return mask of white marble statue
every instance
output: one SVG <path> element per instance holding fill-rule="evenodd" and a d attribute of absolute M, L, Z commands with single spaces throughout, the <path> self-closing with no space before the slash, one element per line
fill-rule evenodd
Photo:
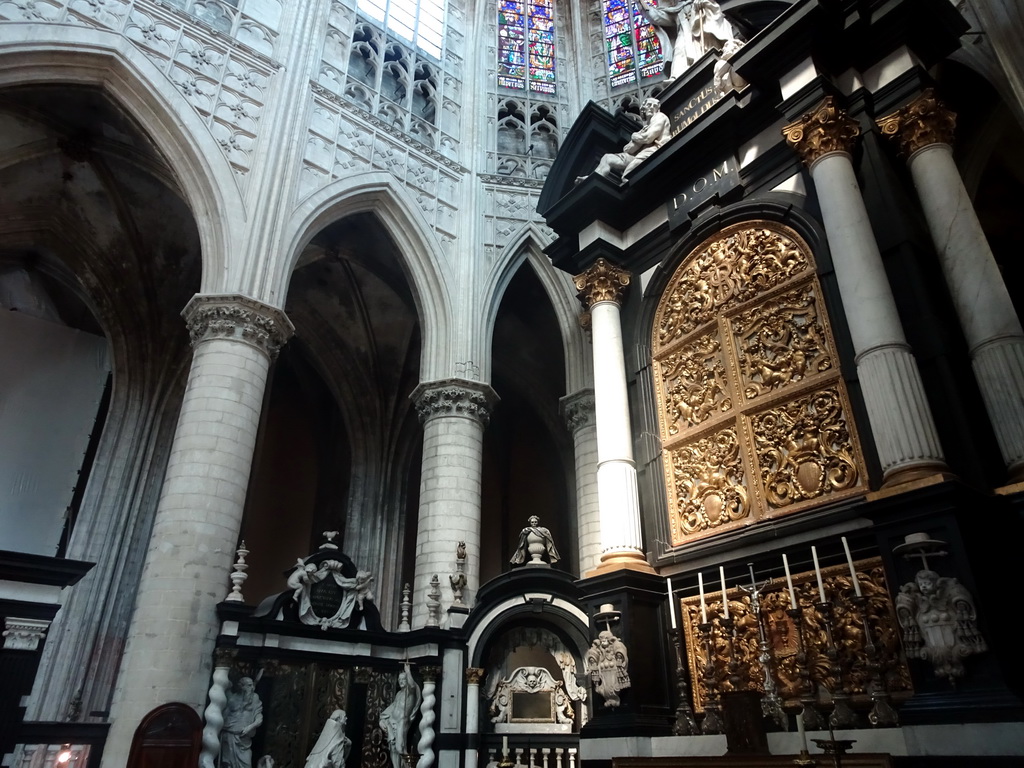
<path fill-rule="evenodd" d="M 242 677 L 236 686 L 237 692 L 229 694 L 224 716 L 224 723 L 220 734 L 221 744 L 219 768 L 252 768 L 252 742 L 254 734 L 263 722 L 262 705 L 260 698 L 255 692 L 255 684 L 251 677 Z"/>
<path fill-rule="evenodd" d="M 644 120 L 644 126 L 638 131 L 633 133 L 630 140 L 619 153 L 610 153 L 603 155 L 593 173 L 614 180 L 616 173 L 620 175 L 621 182 L 627 181 L 630 174 L 644 161 L 671 138 L 671 128 L 669 118 L 660 111 L 660 101 L 653 98 L 646 98 L 641 106 L 641 115 Z M 577 184 L 588 177 L 581 176 L 576 179 Z"/>
<path fill-rule="evenodd" d="M 716 63 L 714 69 L 714 87 L 717 94 L 722 96 L 733 90 L 739 90 L 746 86 L 747 82 L 736 73 L 729 59 L 744 46 L 743 40 L 731 39 L 725 43 L 720 58 Z"/>
<path fill-rule="evenodd" d="M 896 599 L 897 616 L 904 632 L 904 646 L 907 657 L 930 661 L 937 676 L 948 678 L 951 683 L 964 674 L 963 658 L 986 651 L 987 645 L 977 629 L 977 616 L 973 598 L 969 592 L 956 578 L 940 576 L 929 568 L 917 572 L 914 581 L 903 585 Z"/>
<path fill-rule="evenodd" d="M 398 689 L 391 704 L 380 713 L 379 723 L 387 741 L 393 768 L 403 768 L 402 756 L 408 754 L 407 734 L 413 717 L 420 706 L 422 700 L 421 691 L 413 677 L 408 662 L 398 677 Z"/>
<path fill-rule="evenodd" d="M 543 555 L 547 554 L 550 564 L 556 564 L 560 558 L 549 529 L 540 525 L 539 517 L 531 516 L 528 520 L 528 526 L 521 531 L 517 548 L 509 562 L 514 565 L 522 565 L 529 560 L 530 564 L 543 564 Z"/>
<path fill-rule="evenodd" d="M 711 49 L 722 50 L 727 42 L 737 37 L 732 26 L 715 0 L 693 0 L 652 6 L 648 0 L 640 0 L 640 6 L 643 13 L 655 27 L 660 40 L 664 58 L 670 63 L 670 79 L 675 79 L 684 73 L 694 62 Z"/>
<path fill-rule="evenodd" d="M 323 728 L 313 748 L 307 757 L 304 768 L 343 768 L 348 758 L 351 748 L 351 741 L 346 735 L 345 730 L 347 722 L 347 716 L 344 710 L 336 709 L 325 723 Z"/>
<path fill-rule="evenodd" d="M 618 692 L 630 687 L 631 683 L 628 671 L 628 654 L 625 644 L 608 629 L 599 632 L 598 636 L 593 642 L 585 657 L 586 669 L 590 676 L 595 692 L 602 696 L 605 708 L 616 708 L 622 703 Z"/>

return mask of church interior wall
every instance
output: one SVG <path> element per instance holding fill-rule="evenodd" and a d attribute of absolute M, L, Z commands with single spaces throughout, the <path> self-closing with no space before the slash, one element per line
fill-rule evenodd
<path fill-rule="evenodd" d="M 611 87 L 601 1 L 556 4 L 554 93 L 498 85 L 498 2 L 448 0 L 443 43 L 429 52 L 387 31 L 352 0 L 0 0 L 0 306 L 56 333 L 86 334 L 110 358 L 87 392 L 80 377 L 65 371 L 55 383 L 87 401 L 62 403 L 80 415 L 77 482 L 60 481 L 69 511 L 45 537 L 48 560 L 69 562 L 45 628 L 20 631 L 20 691 L 7 710 L 56 739 L 59 733 L 106 743 L 103 766 L 124 765 L 137 724 L 169 691 L 209 721 L 223 715 L 241 675 L 252 675 L 269 724 L 286 723 L 288 707 L 310 707 L 289 737 L 313 744 L 332 711 L 346 705 L 354 755 L 371 753 L 374 767 L 391 764 L 379 719 L 411 657 L 425 697 L 436 680 L 436 742 L 424 745 L 442 768 L 482 768 L 495 760 L 499 740 L 485 691 L 495 680 L 468 682 L 478 670 L 511 677 L 521 667 L 543 669 L 566 690 L 589 691 L 571 702 L 575 722 L 550 743 L 573 748 L 571 768 L 602 768 L 632 749 L 636 754 L 680 755 L 725 747 L 721 736 L 673 737 L 675 668 L 664 576 L 676 579 L 675 607 L 696 610 L 697 574 L 724 566 L 736 580 L 750 562 L 759 577 L 782 581 L 781 553 L 789 552 L 795 572 L 813 572 L 807 554 L 815 543 L 827 569 L 845 563 L 839 535 L 875 572 L 912 583 L 915 569 L 890 553 L 915 532 L 949 542 L 958 575 L 979 603 L 981 629 L 993 651 L 984 660 L 971 659 L 972 686 L 990 709 L 957 711 L 956 696 L 914 667 L 918 706 L 901 701 L 907 724 L 893 754 L 921 754 L 938 737 L 914 729 L 986 718 L 1018 723 L 1020 685 L 992 594 L 1012 553 L 980 521 L 963 522 L 987 506 L 1012 517 L 1020 509 L 908 166 L 873 121 L 902 104 L 914 78 L 931 81 L 958 118 L 953 154 L 1019 317 L 1024 297 L 1015 224 L 1024 186 L 1022 64 L 1006 30 L 1018 28 L 1021 15 L 1006 0 L 970 0 L 956 5 L 973 26 L 960 50 L 929 68 L 835 71 L 820 56 L 778 90 L 779 76 L 755 81 L 745 95 L 733 92 L 713 116 L 720 132 L 687 135 L 698 150 L 657 156 L 635 176 L 613 221 L 568 235 L 541 211 L 578 117 L 594 102 L 611 118 L 599 141 L 640 124 L 640 104 L 648 95 L 668 101 L 681 89 L 659 76 L 633 86 Z M 789 225 L 809 246 L 866 475 L 861 494 L 685 544 L 673 544 L 651 348 L 658 302 L 688 253 L 718 232 L 746 221 Z M 949 474 L 889 496 L 815 180 L 783 140 L 780 127 L 809 107 L 823 80 L 862 132 L 851 159 L 898 312 L 923 383 Z M 638 492 L 639 571 L 600 571 L 619 526 L 600 505 L 599 458 L 604 457 L 594 416 L 594 336 L 572 277 L 598 255 L 628 264 L 634 280 L 621 302 L 629 428 Z M 321 551 L 325 530 L 356 568 L 372 574 L 381 629 L 303 627 L 253 607 L 276 596 L 286 601 L 296 563 Z M 607 708 L 584 667 L 590 642 L 610 626 L 629 648 L 633 689 L 624 689 L 624 709 Z M 680 183 L 721 158 L 734 164 L 739 186 L 683 214 L 665 205 Z M 195 297 L 238 304 L 262 318 L 255 336 L 205 330 L 194 323 Z M 748 41 L 791 6 L 764 0 L 721 0 L 734 28 Z M 534 514 L 560 552 L 552 567 L 511 569 Z M 220 387 L 245 413 L 225 407 L 212 429 L 196 426 L 196 386 Z M 37 319 L 4 288 L 24 276 L 48 289 L 54 311 Z M 193 365 L 202 347 L 245 349 L 222 370 Z M 139 616 L 180 617 L 181 632 L 145 631 Z M 165 513 L 186 483 L 194 496 L 171 526 Z M 185 462 L 210 464 L 205 476 L 171 482 Z M 255 753 L 286 742 L 264 727 Z M 792 734 L 771 734 L 773 751 L 794 750 Z M 557 644 L 574 658 L 573 674 L 553 660 Z M 15 730 L 0 728 L 0 752 L 11 752 Z M 25 349 L 0 346 L 15 371 Z M 591 194 L 566 178 L 559 195 Z M 1010 743 L 996 754 L 1011 761 L 1024 747 Z M 11 596 L 0 591 L 0 618 L 9 619 Z M 718 119 L 728 103 L 744 121 Z M 38 401 L 61 400 L 59 392 L 32 393 Z"/>

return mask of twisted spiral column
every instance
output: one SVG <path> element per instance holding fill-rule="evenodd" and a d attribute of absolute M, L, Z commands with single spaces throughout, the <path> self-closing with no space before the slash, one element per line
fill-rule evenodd
<path fill-rule="evenodd" d="M 436 719 L 435 707 L 436 703 L 436 679 L 440 671 L 438 667 L 423 667 L 422 672 L 424 680 L 422 692 L 421 717 L 419 725 L 420 737 L 417 746 L 417 750 L 420 756 L 417 763 L 416 768 L 430 768 L 434 761 L 435 755 L 432 747 L 435 739 L 436 733 L 433 726 Z"/>

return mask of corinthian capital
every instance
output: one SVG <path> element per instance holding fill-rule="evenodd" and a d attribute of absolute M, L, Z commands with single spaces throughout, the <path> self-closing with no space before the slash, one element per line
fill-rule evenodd
<path fill-rule="evenodd" d="M 475 418 L 485 426 L 489 423 L 490 412 L 499 399 L 489 385 L 456 378 L 419 384 L 410 396 L 414 403 L 421 422 L 434 417 L 443 416 L 461 416 Z"/>
<path fill-rule="evenodd" d="M 246 296 L 236 295 L 195 295 L 181 313 L 185 317 L 193 347 L 206 340 L 213 338 L 231 338 L 254 346 L 272 359 L 294 332 L 294 328 L 283 311 Z"/>
<path fill-rule="evenodd" d="M 878 120 L 877 123 L 883 134 L 892 138 L 899 143 L 901 153 L 908 158 L 920 149 L 935 144 L 943 144 L 952 145 L 956 121 L 956 114 L 948 109 L 935 95 L 933 89 L 928 88 L 910 104 Z"/>
<path fill-rule="evenodd" d="M 850 153 L 859 134 L 859 125 L 841 109 L 836 106 L 833 97 L 829 96 L 813 110 L 807 113 L 799 120 L 784 127 L 782 132 L 788 144 L 798 153 L 805 164 L 809 166 L 824 156 L 835 153 Z"/>
<path fill-rule="evenodd" d="M 578 297 L 587 309 L 600 302 L 610 301 L 620 305 L 626 287 L 630 281 L 630 273 L 614 265 L 600 257 L 589 269 L 573 278 L 578 292 Z"/>
<path fill-rule="evenodd" d="M 574 434 L 578 429 L 595 424 L 595 401 L 593 389 L 587 388 L 560 399 L 560 408 L 562 416 L 570 433 Z"/>

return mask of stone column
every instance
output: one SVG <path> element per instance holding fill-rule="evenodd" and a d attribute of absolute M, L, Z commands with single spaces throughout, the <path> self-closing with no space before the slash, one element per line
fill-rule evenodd
<path fill-rule="evenodd" d="M 597 436 L 594 393 L 594 389 L 585 389 L 562 398 L 560 402 L 561 413 L 573 438 L 575 463 L 576 493 L 576 526 L 578 541 L 579 573 L 584 574 L 597 566 L 601 552 L 601 530 L 596 471 L 597 465 Z"/>
<path fill-rule="evenodd" d="M 413 629 L 425 626 L 427 597 L 432 576 L 437 573 L 443 582 L 447 582 L 447 575 L 455 573 L 458 543 L 464 540 L 466 547 L 465 573 L 468 578 L 462 601 L 471 607 L 479 582 L 482 452 L 484 430 L 489 421 L 490 411 L 498 399 L 489 385 L 456 378 L 421 384 L 411 395 L 423 426 L 424 433 L 413 598 L 412 623 Z M 444 616 L 451 603 L 451 591 L 443 590 L 439 615 Z"/>
<path fill-rule="evenodd" d="M 157 705 L 178 701 L 200 709 L 206 698 L 218 625 L 214 606 L 224 599 L 237 543 L 268 371 L 272 358 L 294 330 L 282 311 L 241 295 L 194 296 L 184 310 L 194 349 L 192 364 L 178 421 L 121 666 L 111 716 L 111 728 L 101 765 L 110 768 L 125 765 L 134 730 L 142 718 Z"/>
<path fill-rule="evenodd" d="M 956 117 L 928 89 L 911 104 L 877 121 L 883 133 L 896 139 L 907 161 L 968 346 L 975 375 L 1012 482 L 1024 481 L 1024 331 L 951 153 Z"/>
<path fill-rule="evenodd" d="M 802 156 L 814 181 L 856 357 L 857 370 L 886 486 L 893 485 L 947 470 L 917 364 L 903 332 L 891 289 L 856 178 L 850 154 L 860 127 L 827 97 L 817 108 L 782 130 L 788 143 Z"/>
<path fill-rule="evenodd" d="M 467 747 L 465 758 L 465 768 L 477 768 L 479 760 L 479 748 L 477 739 L 479 732 L 479 714 L 480 694 L 479 687 L 485 673 L 483 668 L 467 667 L 465 671 L 466 689 L 466 713 L 465 732 L 470 738 L 471 746 Z"/>
<path fill-rule="evenodd" d="M 597 453 L 597 480 L 601 549 L 600 564 L 591 575 L 624 568 L 653 572 L 644 555 L 629 410 L 620 317 L 620 302 L 630 279 L 629 273 L 599 258 L 588 270 L 574 278 L 580 300 L 591 313 Z"/>

